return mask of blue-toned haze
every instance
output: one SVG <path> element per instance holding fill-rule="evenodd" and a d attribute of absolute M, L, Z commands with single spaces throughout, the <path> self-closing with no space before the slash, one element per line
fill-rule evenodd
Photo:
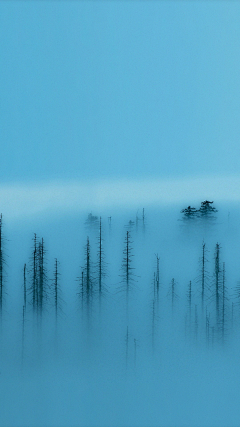
<path fill-rule="evenodd" d="M 0 160 L 0 301 L 0 427 L 240 427 L 240 347 L 240 270 L 239 263 L 240 215 L 240 2 L 234 1 L 39 1 L 1 1 L 0 6 Z"/>
<path fill-rule="evenodd" d="M 103 179 L 105 185 L 102 191 L 106 193 L 106 182 L 118 185 L 122 179 L 125 183 L 121 193 L 126 194 L 126 180 L 143 182 L 152 183 L 152 192 L 158 192 L 159 181 L 169 181 L 173 188 L 177 180 L 184 198 L 188 198 L 186 181 L 205 178 L 203 185 L 207 198 L 212 179 L 233 177 L 236 189 L 239 182 L 240 155 L 239 135 L 240 63 L 239 55 L 240 33 L 240 5 L 236 2 L 177 2 L 173 1 L 145 2 L 83 2 L 2 1 L 0 6 L 1 102 L 1 154 L 0 191 L 7 185 L 9 194 L 15 197 L 10 188 L 23 184 L 23 193 L 28 186 L 49 188 L 52 184 L 60 186 L 73 185 L 100 186 Z M 228 196 L 233 187 L 226 183 Z M 165 189 L 157 198 L 166 197 Z"/>

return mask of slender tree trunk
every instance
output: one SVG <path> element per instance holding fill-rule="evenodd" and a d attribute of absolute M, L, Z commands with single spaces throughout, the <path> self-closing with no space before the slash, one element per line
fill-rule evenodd
<path fill-rule="evenodd" d="M 156 278 L 156 285 L 157 297 L 157 301 L 159 301 L 159 288 L 160 286 L 159 281 L 160 283 L 159 276 L 159 262 L 160 258 L 157 253 L 156 257 L 157 259 L 157 263 Z"/>
<path fill-rule="evenodd" d="M 90 304 L 91 306 L 92 290 L 91 278 L 90 265 L 90 248 L 89 237 L 87 237 L 86 254 L 86 266 L 85 270 L 86 276 L 86 296 L 87 312 L 88 326 L 90 322 L 90 313 L 91 309 Z"/>
<path fill-rule="evenodd" d="M 126 312 L 127 322 L 128 324 L 129 308 L 128 310 L 129 300 L 129 287 L 130 269 L 130 258 L 129 237 L 129 231 L 127 231 L 126 236 L 126 251 L 125 266 L 125 270 L 126 288 Z"/>
<path fill-rule="evenodd" d="M 34 237 L 34 241 L 33 260 L 33 268 L 32 287 L 32 299 L 33 311 L 34 313 L 38 306 L 38 292 L 37 273 L 37 237 L 35 232 Z"/>
<path fill-rule="evenodd" d="M 224 344 L 225 336 L 225 309 L 226 311 L 225 302 L 225 297 L 226 299 L 225 290 L 226 290 L 225 285 L 225 262 L 223 262 L 223 284 L 222 288 L 223 292 L 222 301 L 222 339 Z"/>
<path fill-rule="evenodd" d="M 24 306 L 26 310 L 26 264 L 24 264 Z"/>
<path fill-rule="evenodd" d="M 216 246 L 215 255 L 215 286 L 216 304 L 216 316 L 217 330 L 219 326 L 219 316 L 220 312 L 219 299 L 219 288 L 220 270 L 220 263 L 219 258 L 220 246 L 217 242 Z"/>

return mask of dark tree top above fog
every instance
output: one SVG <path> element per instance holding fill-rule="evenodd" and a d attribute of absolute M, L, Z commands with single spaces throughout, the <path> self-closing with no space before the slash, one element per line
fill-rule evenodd
<path fill-rule="evenodd" d="M 199 209 L 196 209 L 196 208 L 189 205 L 188 207 L 181 210 L 181 214 L 182 212 L 184 215 L 184 217 L 193 217 L 208 216 L 214 213 L 218 212 L 218 211 L 213 205 L 214 202 L 212 201 L 206 200 L 202 202 L 201 201 L 201 205 Z"/>

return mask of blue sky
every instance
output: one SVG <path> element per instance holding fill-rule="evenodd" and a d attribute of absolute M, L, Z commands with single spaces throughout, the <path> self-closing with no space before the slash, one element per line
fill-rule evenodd
<path fill-rule="evenodd" d="M 238 177 L 240 166 L 239 121 L 240 109 L 240 6 L 240 2 L 178 1 L 26 1 L 0 1 L 0 52 L 2 65 L 0 70 L 1 100 L 0 106 L 1 122 L 0 128 L 1 142 L 1 185 L 48 185 L 53 182 L 69 183 L 78 181 L 79 185 L 87 183 L 130 181 L 176 181 L 234 176 Z"/>

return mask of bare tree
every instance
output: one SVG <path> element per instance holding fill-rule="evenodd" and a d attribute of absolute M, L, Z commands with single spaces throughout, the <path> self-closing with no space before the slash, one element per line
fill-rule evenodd
<path fill-rule="evenodd" d="M 86 309 L 88 323 L 89 325 L 92 307 L 94 291 L 94 282 L 92 274 L 91 250 L 90 246 L 89 237 L 87 237 L 87 242 L 85 246 L 85 263 L 82 269 L 80 281 L 80 290 L 78 293 L 81 299 L 82 303 L 82 310 Z"/>
<path fill-rule="evenodd" d="M 126 307 L 127 321 L 128 319 L 128 313 L 129 297 L 129 293 L 132 286 L 134 280 L 133 277 L 133 273 L 134 267 L 132 267 L 132 257 L 133 259 L 132 249 L 133 249 L 131 245 L 133 241 L 130 241 L 130 234 L 129 229 L 126 233 L 125 242 L 125 247 L 123 253 L 123 257 L 122 266 L 121 268 L 122 272 L 121 276 L 122 278 L 122 282 L 124 289 L 126 297 Z"/>
<path fill-rule="evenodd" d="M 99 305 L 100 311 L 101 313 L 101 304 L 103 295 L 106 293 L 106 286 L 104 282 L 105 277 L 106 279 L 107 273 L 107 265 L 105 261 L 105 256 L 103 247 L 102 226 L 102 221 L 100 216 L 99 227 L 98 245 L 97 258 L 97 263 L 96 267 L 97 271 L 96 277 L 97 275 L 98 289 Z"/>
<path fill-rule="evenodd" d="M 217 242 L 215 249 L 215 267 L 214 271 L 215 281 L 215 300 L 216 306 L 215 304 L 216 310 L 216 319 L 217 329 L 219 325 L 220 315 L 220 295 L 221 291 L 220 286 L 221 286 L 220 277 L 220 246 Z"/>
<path fill-rule="evenodd" d="M 30 272 L 31 276 L 31 283 L 29 292 L 31 296 L 31 303 L 33 307 L 33 312 L 36 312 L 41 319 L 43 309 L 44 301 L 46 301 L 48 294 L 47 279 L 46 256 L 45 258 L 46 253 L 45 246 L 43 238 L 40 240 L 38 240 L 36 234 L 34 234 L 33 242 L 34 242 L 33 246 L 33 250 L 30 262 L 31 262 L 31 268 Z"/>
<path fill-rule="evenodd" d="M 155 277 L 156 287 L 156 292 L 157 302 L 159 302 L 159 294 L 160 282 L 159 265 L 160 258 L 157 253 L 156 256 L 156 273 Z"/>

